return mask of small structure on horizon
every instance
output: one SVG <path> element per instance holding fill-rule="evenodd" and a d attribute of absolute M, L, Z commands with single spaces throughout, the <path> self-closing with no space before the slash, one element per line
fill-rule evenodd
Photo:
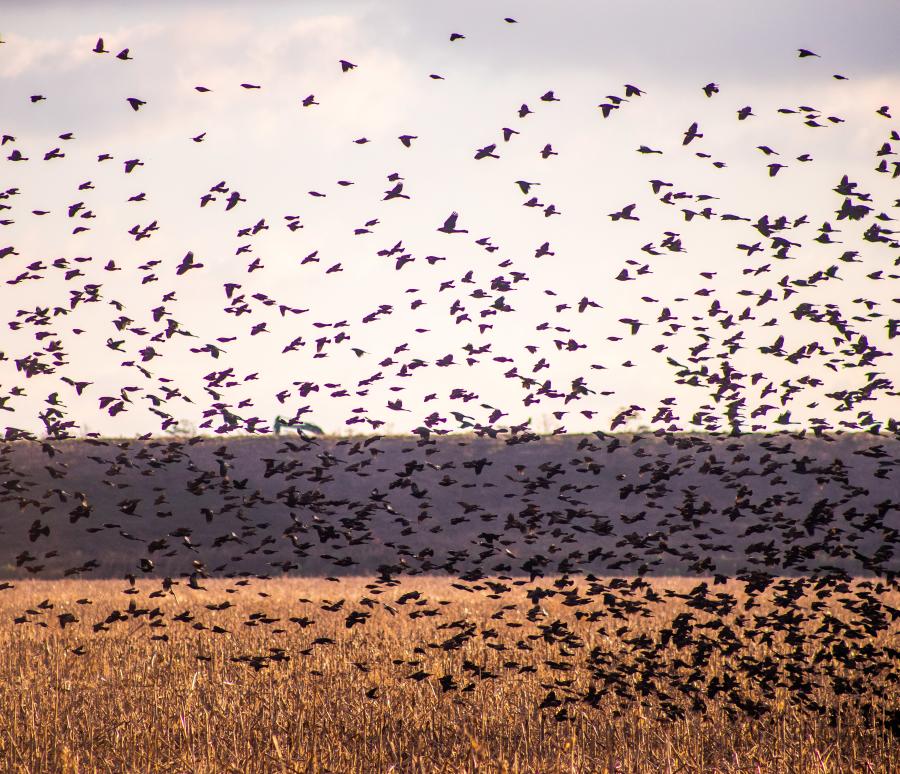
<path fill-rule="evenodd" d="M 316 424 L 305 422 L 293 422 L 285 419 L 279 415 L 275 419 L 273 425 L 273 431 L 276 436 L 280 435 L 282 428 L 292 428 L 296 430 L 299 435 L 303 436 L 308 434 L 315 435 L 324 435 L 324 430 Z"/>

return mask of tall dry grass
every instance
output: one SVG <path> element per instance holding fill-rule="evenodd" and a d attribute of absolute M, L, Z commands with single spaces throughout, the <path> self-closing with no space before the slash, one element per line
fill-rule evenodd
<path fill-rule="evenodd" d="M 596 646 L 618 667 L 635 662 L 627 638 L 656 635 L 684 608 L 680 600 L 665 599 L 665 589 L 689 590 L 697 580 L 655 581 L 652 588 L 665 600 L 652 607 L 653 616 L 590 622 L 552 600 L 543 600 L 533 622 L 524 615 L 532 606 L 521 587 L 492 600 L 488 588 L 473 593 L 453 587 L 448 579 L 412 579 L 379 594 L 365 579 L 255 581 L 243 588 L 224 580 L 207 580 L 205 592 L 176 587 L 174 596 L 148 597 L 157 586 L 139 583 L 136 594 L 124 594 L 125 582 L 22 582 L 0 594 L 0 771 L 7 772 L 382 772 L 752 772 L 757 773 L 900 772 L 900 740 L 823 686 L 816 700 L 837 710 L 833 723 L 801 710 L 782 689 L 770 713 L 759 719 L 729 716 L 727 699 L 708 700 L 707 712 L 670 720 L 660 714 L 658 697 L 630 703 L 605 690 L 596 708 L 579 700 L 563 705 L 568 719 L 555 720 L 560 708 L 537 708 L 550 689 L 561 699 L 582 695 L 593 681 L 583 662 Z M 133 602 L 138 610 L 159 607 L 163 616 L 132 615 L 96 633 L 92 626 Z M 475 625 L 475 636 L 456 651 L 438 646 L 461 629 L 437 627 L 464 621 Z M 701 668 L 706 676 L 732 674 L 745 683 L 736 661 L 720 654 Z M 546 642 L 539 627 L 555 620 L 565 621 L 575 638 L 564 644 Z M 683 652 L 674 645 L 658 656 L 660 670 L 674 670 Z M 372 613 L 368 621 L 349 630 L 344 622 L 351 609 Z M 677 685 L 662 680 L 676 705 L 691 705 Z M 444 692 L 437 678 L 452 673 L 460 689 Z M 888 685 L 888 698 L 876 706 L 898 706 L 900 691 Z M 745 641 L 747 654 L 784 646 Z M 871 677 L 885 685 L 896 676 L 896 667 Z M 401 595 L 415 587 L 423 597 L 398 604 Z M 68 611 L 80 620 L 60 628 L 58 616 Z M 571 671 L 554 670 L 546 661 L 572 663 Z M 467 659 L 496 677 L 462 668 Z M 321 609 L 341 599 L 347 600 L 336 613 Z M 258 671 L 239 656 L 261 657 Z M 177 621 L 172 618 L 188 609 L 194 620 Z M 407 677 L 421 670 L 431 675 L 419 681 Z M 306 627 L 290 621 L 290 617 L 315 621 Z M 234 605 L 220 611 L 206 608 L 224 602 Z M 879 638 L 897 639 L 897 626 Z M 377 602 L 373 608 L 358 604 L 363 597 Z M 729 583 L 728 591 L 741 595 L 739 584 Z M 27 623 L 13 623 L 28 608 Z"/>

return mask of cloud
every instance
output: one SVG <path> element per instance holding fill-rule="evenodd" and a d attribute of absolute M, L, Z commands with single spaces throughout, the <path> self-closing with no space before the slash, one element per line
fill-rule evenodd
<path fill-rule="evenodd" d="M 27 73 L 33 74 L 37 71 L 63 67 L 72 67 L 74 63 L 72 53 L 72 42 L 59 39 L 33 39 L 12 33 L 4 36 L 5 44 L 3 51 L 4 56 L 0 57 L 0 78 L 12 79 Z"/>

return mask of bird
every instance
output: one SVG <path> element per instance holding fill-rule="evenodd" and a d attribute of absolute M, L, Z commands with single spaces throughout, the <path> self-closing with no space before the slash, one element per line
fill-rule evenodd
<path fill-rule="evenodd" d="M 404 185 L 403 182 L 397 182 L 392 188 L 384 192 L 383 201 L 388 201 L 395 198 L 410 199 L 409 195 L 402 193 Z"/>
<path fill-rule="evenodd" d="M 464 229 L 458 229 L 456 228 L 458 217 L 458 213 L 454 211 L 447 217 L 442 226 L 437 229 L 437 230 L 447 234 L 462 233 L 468 233 L 468 231 Z"/>
<path fill-rule="evenodd" d="M 197 269 L 202 268 L 204 264 L 195 262 L 193 252 L 189 251 L 184 257 L 176 269 L 176 275 L 180 276 L 192 269 Z"/>
<path fill-rule="evenodd" d="M 556 254 L 550 250 L 550 246 L 548 242 L 545 242 L 537 248 L 535 252 L 535 258 L 540 258 L 547 255 L 552 256 Z"/>
<path fill-rule="evenodd" d="M 490 144 L 477 150 L 474 156 L 476 160 L 487 158 L 499 159 L 500 157 L 493 152 L 496 150 L 496 144 Z"/>
<path fill-rule="evenodd" d="M 630 220 L 637 221 L 641 219 L 634 215 L 633 214 L 636 204 L 632 203 L 625 206 L 619 211 L 611 213 L 608 216 L 614 221 L 623 220 Z"/>
<path fill-rule="evenodd" d="M 604 118 L 608 118 L 613 110 L 619 109 L 619 106 L 614 104 L 608 103 L 602 103 L 597 106 L 601 109 L 602 114 Z"/>
<path fill-rule="evenodd" d="M 687 131 L 684 132 L 684 139 L 682 144 L 685 146 L 691 143 L 694 139 L 701 138 L 705 135 L 698 132 L 698 122 L 693 122 L 689 127 Z"/>
<path fill-rule="evenodd" d="M 143 106 L 147 104 L 146 101 L 141 100 L 137 98 L 132 97 L 128 97 L 126 100 L 133 110 L 136 112 Z"/>

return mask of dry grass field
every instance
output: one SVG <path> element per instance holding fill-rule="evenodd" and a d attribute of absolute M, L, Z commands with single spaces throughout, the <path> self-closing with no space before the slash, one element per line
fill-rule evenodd
<path fill-rule="evenodd" d="M 786 772 L 900 772 L 900 741 L 880 720 L 900 703 L 896 664 L 869 669 L 872 709 L 861 713 L 857 699 L 835 695 L 835 666 L 812 666 L 817 639 L 807 640 L 808 662 L 798 664 L 796 650 L 773 631 L 737 648 L 717 647 L 705 663 L 689 663 L 698 640 L 727 643 L 718 627 L 700 628 L 717 616 L 695 610 L 694 643 L 660 635 L 686 607 L 666 591 L 688 592 L 698 579 L 653 580 L 652 585 L 620 586 L 616 597 L 648 600 L 648 616 L 617 611 L 590 621 L 584 607 L 565 607 L 555 597 L 529 601 L 525 583 L 499 595 L 484 583 L 455 586 L 447 579 L 420 578 L 392 587 L 346 577 L 340 580 L 204 581 L 205 591 L 176 586 L 173 594 L 150 596 L 160 586 L 112 581 L 23 581 L 0 593 L 0 770 L 7 772 L 466 772 Z M 734 709 L 726 691 L 704 699 L 705 711 L 698 711 L 684 687 L 691 672 L 702 681 L 735 679 L 740 695 L 761 695 L 742 667 L 769 656 L 789 673 L 795 664 L 817 684 L 810 697 L 823 707 L 822 715 L 802 708 L 786 687 L 773 687 L 770 711 L 756 719 Z M 767 591 L 748 614 L 742 583 L 730 581 L 713 589 L 736 595 L 739 604 L 722 620 L 730 627 L 773 604 Z M 900 628 L 895 621 L 886 631 L 850 648 L 896 646 Z M 810 626 L 814 629 L 828 614 L 843 620 L 853 613 L 831 596 Z M 372 614 L 363 623 L 347 627 L 352 611 Z M 625 677 L 610 689 L 603 672 Z M 652 652 L 653 675 L 638 655 Z M 896 606 L 898 594 L 886 592 L 881 601 Z"/>

